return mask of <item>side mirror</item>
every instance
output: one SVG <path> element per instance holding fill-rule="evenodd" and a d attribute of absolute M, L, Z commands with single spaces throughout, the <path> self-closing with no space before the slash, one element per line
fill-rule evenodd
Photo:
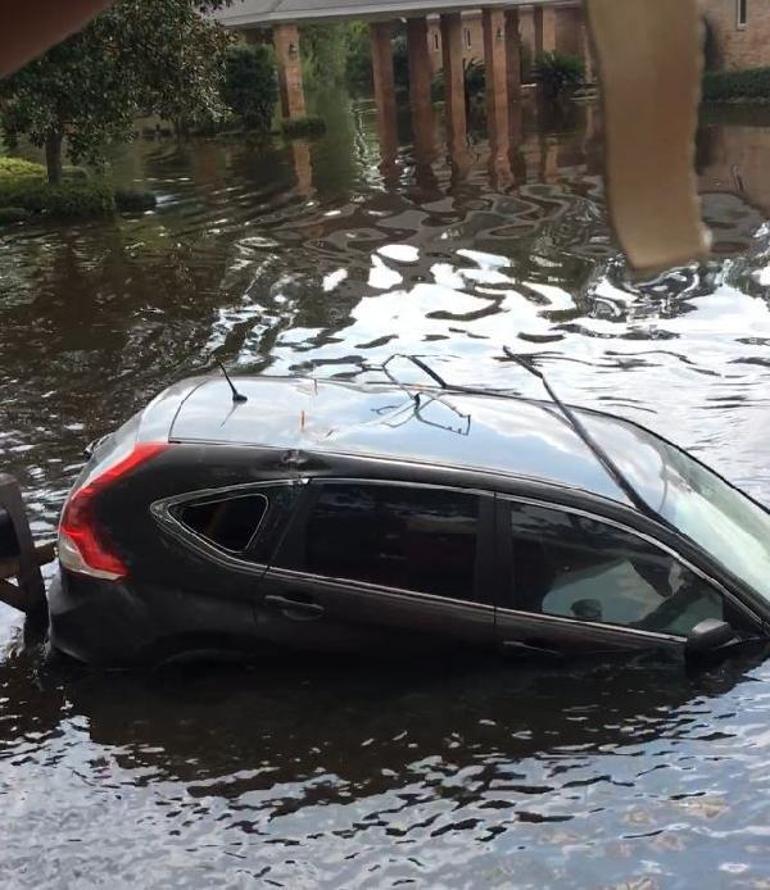
<path fill-rule="evenodd" d="M 685 655 L 689 658 L 705 658 L 717 655 L 739 642 L 739 638 L 729 624 L 719 619 L 709 618 L 698 623 L 689 633 L 685 647 Z"/>

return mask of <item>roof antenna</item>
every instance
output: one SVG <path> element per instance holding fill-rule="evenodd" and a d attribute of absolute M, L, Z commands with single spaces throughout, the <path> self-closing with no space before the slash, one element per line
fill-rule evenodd
<path fill-rule="evenodd" d="M 222 363 L 218 358 L 214 358 L 215 363 L 218 365 L 224 376 L 232 392 L 232 399 L 233 403 L 242 403 L 247 401 L 247 397 L 238 391 L 232 381 L 227 371 Z"/>

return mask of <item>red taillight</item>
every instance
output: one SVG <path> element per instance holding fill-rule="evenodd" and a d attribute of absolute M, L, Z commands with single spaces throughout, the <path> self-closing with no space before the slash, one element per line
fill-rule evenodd
<path fill-rule="evenodd" d="M 119 556 L 112 552 L 97 523 L 93 508 L 94 497 L 115 482 L 169 447 L 167 443 L 137 443 L 129 454 L 99 472 L 82 487 L 71 494 L 65 505 L 59 525 L 59 559 L 63 566 L 70 570 L 109 580 L 117 580 L 128 575 L 128 569 Z"/>

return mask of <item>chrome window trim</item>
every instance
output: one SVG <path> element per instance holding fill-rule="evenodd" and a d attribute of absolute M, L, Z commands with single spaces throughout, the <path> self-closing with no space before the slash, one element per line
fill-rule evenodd
<path fill-rule="evenodd" d="M 467 487 L 443 483 L 412 481 L 408 480 L 361 477 L 335 476 L 312 476 L 307 478 L 308 484 L 360 484 L 390 486 L 395 486 L 405 488 L 412 488 L 442 490 L 496 497 L 496 491 L 473 486 Z"/>
<path fill-rule="evenodd" d="M 330 586 L 343 586 L 354 591 L 360 588 L 363 593 L 379 593 L 397 599 L 407 598 L 412 601 L 434 602 L 438 604 L 458 606 L 475 611 L 484 612 L 494 611 L 495 607 L 494 603 L 485 603 L 469 600 L 464 600 L 407 589 L 391 587 L 370 582 L 320 575 L 299 570 L 280 567 L 270 566 L 269 571 L 271 576 L 281 580 L 305 580 L 313 583 Z"/>
<path fill-rule="evenodd" d="M 542 476 L 524 474 L 478 464 L 440 464 L 433 460 L 394 456 L 374 452 L 370 454 L 340 450 L 326 450 L 307 447 L 296 452 L 326 459 L 341 459 L 378 465 L 402 467 L 417 470 L 434 470 L 455 474 L 473 474 L 486 477 L 491 480 L 499 479 L 515 483 L 524 483 L 592 498 L 617 506 L 632 508 L 630 503 L 619 490 L 617 498 L 554 479 Z M 288 447 L 238 441 L 221 441 L 207 438 L 177 439 L 171 437 L 169 443 L 183 445 L 206 445 L 218 448 L 234 447 L 281 453 L 297 450 Z M 299 481 L 327 478 L 304 473 L 293 459 L 288 464 L 298 474 Z M 487 493 L 494 494 L 495 490 L 483 489 Z"/>
<path fill-rule="evenodd" d="M 210 556 L 213 560 L 238 569 L 259 570 L 259 574 L 263 574 L 267 567 L 267 563 L 260 563 L 241 558 L 240 555 L 248 550 L 256 538 L 269 511 L 271 500 L 260 489 L 284 486 L 297 486 L 299 481 L 291 479 L 240 484 L 218 488 L 201 489 L 176 495 L 153 502 L 150 506 L 150 513 L 156 521 L 177 540 Z M 214 500 L 235 500 L 241 497 L 248 497 L 256 494 L 265 499 L 266 507 L 246 547 L 241 551 L 233 551 L 216 545 L 196 532 L 176 518 L 171 512 L 171 508 L 184 504 L 204 504 Z"/>
<path fill-rule="evenodd" d="M 544 613 L 537 613 L 505 608 L 499 609 L 507 616 L 517 617 L 547 624 L 556 624 L 571 628 L 590 628 L 599 632 L 620 633 L 625 636 L 657 640 L 680 644 L 685 641 L 686 637 L 659 632 L 649 631 L 638 628 L 634 628 L 592 621 L 584 621 L 566 616 L 553 615 Z"/>
<path fill-rule="evenodd" d="M 734 607 L 748 616 L 754 623 L 762 624 L 762 618 L 751 610 L 748 605 L 738 598 L 718 580 L 694 564 L 675 549 L 649 534 L 618 521 L 584 509 L 555 503 L 524 496 L 506 494 L 497 494 L 498 500 L 519 503 L 572 514 L 615 528 L 642 540 L 675 559 L 702 580 L 711 586 Z M 547 620 L 553 620 L 573 626 L 588 626 L 636 635 L 641 634 L 661 639 L 684 641 L 686 636 L 647 631 L 602 622 L 588 621 L 573 618 L 504 608 L 499 609 L 507 614 L 538 617 Z"/>

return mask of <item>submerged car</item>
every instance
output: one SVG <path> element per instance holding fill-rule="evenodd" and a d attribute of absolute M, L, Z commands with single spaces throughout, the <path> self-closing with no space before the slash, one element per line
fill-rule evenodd
<path fill-rule="evenodd" d="M 725 650 L 766 636 L 770 619 L 770 517 L 765 509 L 685 452 L 635 423 L 591 410 L 567 407 L 556 396 L 543 402 L 447 384 L 428 368 L 432 385 L 403 384 L 390 375 L 380 384 L 299 378 L 200 376 L 170 387 L 113 434 L 99 441 L 65 504 L 59 530 L 60 577 L 49 592 L 52 646 L 83 661 L 115 666 L 215 655 L 250 656 L 301 650 L 397 655 L 493 649 L 555 656 L 660 649 L 682 654 Z"/>

